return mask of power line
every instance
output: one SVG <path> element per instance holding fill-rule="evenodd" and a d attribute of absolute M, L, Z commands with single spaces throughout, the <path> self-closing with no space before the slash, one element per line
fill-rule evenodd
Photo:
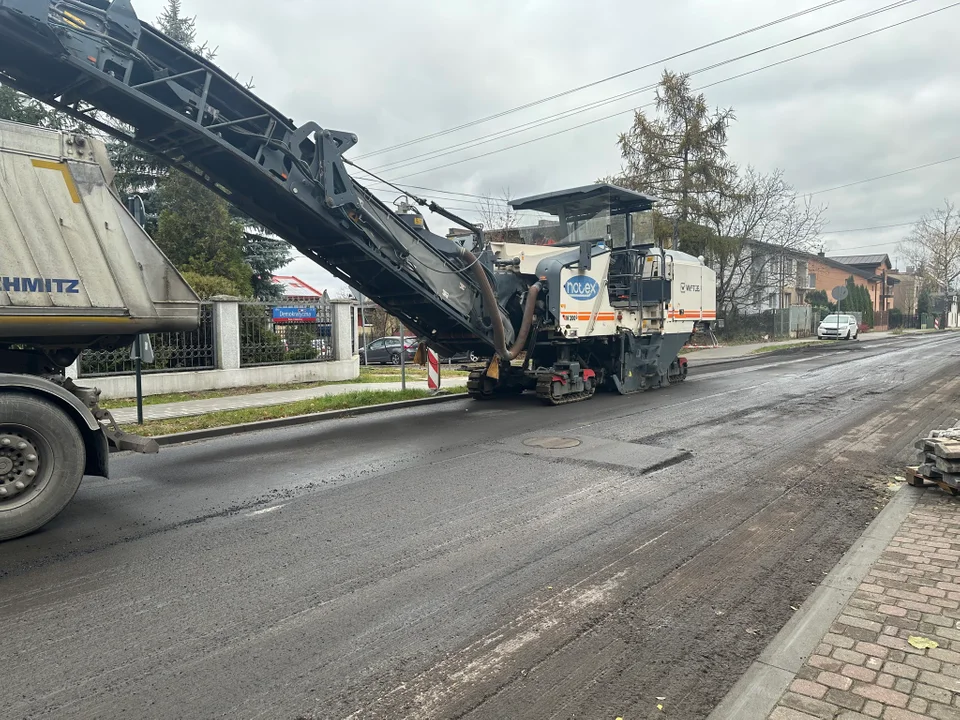
<path fill-rule="evenodd" d="M 922 164 L 889 173 L 844 184 L 811 193 L 798 193 L 802 195 L 807 195 L 811 196 L 892 177 L 918 170 L 936 166 L 950 162 L 960 160 L 960 155 Z M 850 233 L 910 226 L 914 225 L 916 221 L 903 223 L 837 230 L 821 231 L 821 235 Z M 450 194 L 489 200 L 508 205 L 506 201 L 488 196 L 476 195 L 465 193 L 451 193 Z M 440 193 L 448 192 L 419 186 L 408 186 Z M 450 205 L 450 209 L 471 210 L 468 208 L 455 208 Z M 383 192 L 383 190 L 375 189 L 375 191 Z"/>
<path fill-rule="evenodd" d="M 916 221 L 911 222 L 892 224 L 876 226 L 846 229 L 840 230 L 822 231 L 820 235 L 837 234 L 850 233 L 875 230 L 912 226 L 916 224 Z"/>
<path fill-rule="evenodd" d="M 897 241 L 888 241 L 890 242 L 878 243 L 873 243 L 866 245 L 856 246 L 844 248 L 839 248 L 835 251 L 830 252 L 834 252 L 871 249 L 893 244 L 893 243 Z"/>
<path fill-rule="evenodd" d="M 825 193 L 857 185 L 891 177 L 926 168 L 955 161 L 960 159 L 960 155 L 908 168 L 887 174 L 848 183 L 806 194 L 811 196 Z"/>
<path fill-rule="evenodd" d="M 635 68 L 602 78 L 598 80 L 563 91 L 556 94 L 450 128 L 377 150 L 358 156 L 358 160 L 402 148 L 459 131 L 471 127 L 575 93 L 631 74 L 729 41 L 823 9 L 847 1 L 845 0 L 830 0 L 811 8 L 791 14 L 720 39 Z"/>
<path fill-rule="evenodd" d="M 936 166 L 960 159 L 960 155 L 919 165 L 878 176 L 856 181 L 810 193 L 798 193 L 802 195 L 814 195 L 883 179 L 922 169 Z M 867 227 L 822 231 L 821 235 L 839 234 L 904 227 L 914 225 L 915 221 L 909 222 Z M 400 184 L 401 187 L 411 187 L 432 192 L 489 200 L 506 205 L 510 204 L 502 199 L 481 195 L 440 190 L 421 186 Z M 454 206 L 445 206 L 451 209 L 478 212 L 478 208 L 466 208 Z M 385 189 L 373 188 L 374 192 L 385 192 Z M 540 215 L 528 215 L 532 219 L 539 219 Z M 523 213 L 517 213 L 519 217 Z"/>
<path fill-rule="evenodd" d="M 470 149 L 525 132 L 529 130 L 615 103 L 641 93 L 654 90 L 659 83 L 654 83 L 598 100 L 499 131 L 494 132 L 448 146 L 432 150 L 404 159 L 393 161 L 374 167 L 374 171 L 396 170 Z M 804 39 L 916 2 L 916 0 L 898 0 L 893 3 L 795 37 L 685 73 L 688 76 L 695 76 Z"/>
<path fill-rule="evenodd" d="M 398 183 L 400 187 L 416 189 L 438 194 L 469 198 L 489 200 L 499 202 L 504 202 L 503 199 L 485 195 L 444 190 L 405 183 Z"/>
<path fill-rule="evenodd" d="M 953 8 L 959 6 L 960 2 L 955 2 L 947 6 L 840 41 L 788 58 L 694 88 L 694 91 L 699 91 L 741 78 L 840 46 Z M 641 108 L 637 108 L 614 113 L 545 135 L 466 158 L 412 173 L 391 180 L 394 182 L 486 157 L 547 139 L 628 113 L 632 113 Z"/>
<path fill-rule="evenodd" d="M 484 209 L 478 206 L 471 208 L 451 205 L 444 201 L 443 205 L 444 209 L 461 212 L 470 212 L 479 215 L 483 215 Z M 392 186 L 388 188 L 378 188 L 366 187 L 370 191 L 388 195 L 394 192 L 398 192 L 402 195 L 406 194 L 400 186 Z M 377 182 L 385 182 L 378 177 L 358 166 L 354 162 L 346 161 L 352 166 L 362 173 L 370 177 Z M 520 212 L 512 211 L 513 216 L 520 219 L 526 218 L 532 220 L 539 218 L 535 215 L 529 215 Z M 508 208 L 508 203 L 485 196 L 476 196 L 484 199 L 495 200 Z M 442 191 L 433 191 L 436 192 L 444 192 Z"/>

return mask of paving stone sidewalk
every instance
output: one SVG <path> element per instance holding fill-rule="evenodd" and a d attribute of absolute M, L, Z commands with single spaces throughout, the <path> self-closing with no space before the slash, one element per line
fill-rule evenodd
<path fill-rule="evenodd" d="M 960 720 L 960 501 L 934 488 L 927 488 L 881 557 L 877 560 L 769 717 L 769 720 L 867 720 L 875 717 L 884 720 Z M 910 643 L 910 638 L 924 638 L 937 642 L 937 648 L 918 648 Z"/>

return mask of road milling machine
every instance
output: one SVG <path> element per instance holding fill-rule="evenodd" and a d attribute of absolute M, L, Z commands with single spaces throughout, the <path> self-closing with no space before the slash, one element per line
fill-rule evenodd
<path fill-rule="evenodd" d="M 417 334 L 424 345 L 446 355 L 472 352 L 486 359 L 469 377 L 468 392 L 480 400 L 531 389 L 548 405 L 584 400 L 602 386 L 626 394 L 683 381 L 688 367 L 678 353 L 698 325 L 709 325 L 715 316 L 715 274 L 698 258 L 654 246 L 649 229 L 653 198 L 604 183 L 515 201 L 515 209 L 544 214 L 537 228 L 514 230 L 501 242 L 488 239 L 482 229 L 419 197 L 391 208 L 351 176 L 347 154 L 358 138 L 308 122 L 297 125 L 212 63 L 139 20 L 129 0 L 0 0 L 0 82 L 42 101 L 191 175 L 347 284 L 373 299 Z M 49 521 L 70 501 L 84 475 L 107 476 L 109 450 L 156 452 L 156 442 L 122 432 L 98 403 L 98 390 L 79 386 L 64 373 L 85 349 L 114 349 L 130 345 L 138 334 L 197 327 L 200 301 L 148 236 L 112 186 L 113 174 L 103 142 L 87 135 L 0 122 L 0 410 L 0 540 L 29 533 Z M 445 237 L 431 232 L 415 203 L 467 228 L 466 235 Z"/>

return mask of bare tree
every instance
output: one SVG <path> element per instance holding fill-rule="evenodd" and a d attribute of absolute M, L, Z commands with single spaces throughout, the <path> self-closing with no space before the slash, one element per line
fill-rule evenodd
<path fill-rule="evenodd" d="M 944 292 L 955 288 L 955 283 L 960 274 L 960 213 L 952 202 L 945 199 L 943 208 L 938 208 L 923 216 L 916 224 L 911 233 L 899 246 L 899 251 L 911 264 L 915 265 L 929 288 L 939 292 Z"/>
<path fill-rule="evenodd" d="M 810 251 L 823 226 L 824 206 L 814 206 L 809 197 L 801 199 L 779 170 L 769 174 L 762 174 L 748 166 L 724 191 L 716 193 L 704 203 L 703 212 L 716 236 L 706 244 L 707 262 L 717 271 L 717 302 L 723 311 L 735 314 L 743 307 L 755 304 L 757 296 L 773 287 L 777 290 L 779 306 L 783 306 L 785 289 L 794 275 L 790 254 Z"/>
<path fill-rule="evenodd" d="M 373 338 L 378 338 L 388 336 L 394 336 L 399 334 L 400 324 L 396 318 L 388 313 L 381 306 L 370 304 L 372 305 L 365 305 L 364 313 L 365 317 L 365 322 L 369 324 L 372 330 L 371 334 Z"/>
<path fill-rule="evenodd" d="M 510 204 L 512 198 L 509 188 L 504 188 L 501 192 L 501 199 L 497 200 L 486 197 L 477 202 L 477 207 L 487 241 L 501 242 L 518 239 L 516 229 L 519 225 L 519 218 L 517 213 Z"/>

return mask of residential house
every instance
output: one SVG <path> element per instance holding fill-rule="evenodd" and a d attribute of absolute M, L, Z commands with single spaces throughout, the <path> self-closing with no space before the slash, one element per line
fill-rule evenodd
<path fill-rule="evenodd" d="M 275 284 L 282 284 L 284 287 L 284 299 L 291 302 L 312 303 L 317 303 L 329 301 L 329 296 L 326 291 L 316 289 L 295 276 L 279 276 L 275 275 L 271 277 Z"/>
<path fill-rule="evenodd" d="M 874 294 L 874 276 L 871 272 L 862 270 L 842 263 L 833 258 L 827 258 L 823 252 L 810 256 L 809 266 L 811 289 L 826 291 L 828 298 L 832 301 L 831 292 L 833 288 L 845 285 L 849 277 L 853 277 L 854 284 L 867 289 L 872 298 Z"/>
<path fill-rule="evenodd" d="M 893 307 L 894 287 L 899 283 L 899 279 L 892 276 L 892 265 L 887 254 L 872 254 L 868 255 L 834 256 L 830 259 L 842 264 L 870 274 L 873 282 L 868 286 L 875 312 L 885 313 Z"/>
<path fill-rule="evenodd" d="M 905 271 L 901 272 L 896 269 L 889 272 L 888 276 L 899 281 L 893 288 L 892 308 L 899 309 L 906 317 L 912 317 L 916 315 L 920 291 L 920 280 L 913 267 L 907 267 Z"/>

